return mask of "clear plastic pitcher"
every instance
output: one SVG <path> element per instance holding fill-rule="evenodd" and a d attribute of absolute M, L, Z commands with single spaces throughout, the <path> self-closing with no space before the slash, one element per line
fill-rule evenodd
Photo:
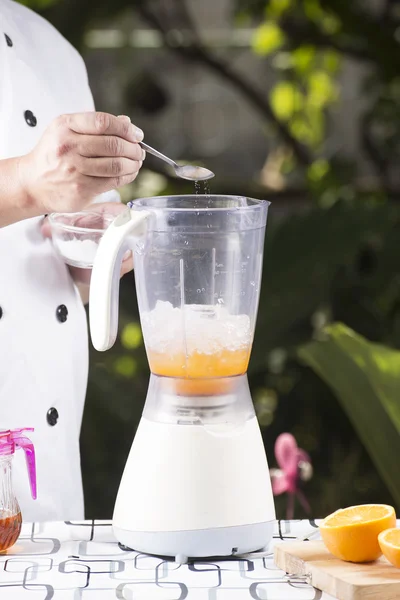
<path fill-rule="evenodd" d="M 5 551 L 15 543 L 20 533 L 22 522 L 22 517 L 18 501 L 14 494 L 12 478 L 12 463 L 15 451 L 19 448 L 23 449 L 25 453 L 29 477 L 32 498 L 36 500 L 36 472 L 35 453 L 33 444 L 30 439 L 25 436 L 25 431 L 33 431 L 33 427 L 24 429 L 6 430 L 0 430 L 0 552 Z"/>
<path fill-rule="evenodd" d="M 182 394 L 217 393 L 222 382 L 218 380 L 244 374 L 247 368 L 251 350 L 258 306 L 262 266 L 265 228 L 269 203 L 238 196 L 190 195 L 139 199 L 131 203 L 126 213 L 121 214 L 108 229 L 99 248 L 95 263 L 102 266 L 93 271 L 90 294 L 95 294 L 95 311 L 90 314 L 92 340 L 97 350 L 106 350 L 114 343 L 117 332 L 119 281 L 119 266 L 123 254 L 129 249 L 134 252 L 134 266 L 141 323 L 150 367 L 153 374 L 177 379 Z"/>

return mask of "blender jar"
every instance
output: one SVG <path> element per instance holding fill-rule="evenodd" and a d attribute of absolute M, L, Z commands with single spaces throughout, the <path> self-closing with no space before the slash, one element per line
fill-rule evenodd
<path fill-rule="evenodd" d="M 269 202 L 238 196 L 185 196 L 159 197 L 139 199 L 129 204 L 131 210 L 117 218 L 104 236 L 97 259 L 101 269 L 95 269 L 91 289 L 91 329 L 93 343 L 98 350 L 105 350 L 113 344 L 117 333 L 119 274 L 117 264 L 124 251 L 131 249 L 134 254 L 136 288 L 144 339 L 151 372 L 155 375 L 173 380 L 174 393 L 185 395 L 212 395 L 227 392 L 232 383 L 231 378 L 246 373 L 251 351 L 258 305 L 262 266 L 265 229 Z"/>
<path fill-rule="evenodd" d="M 153 374 L 175 379 L 176 393 L 187 395 L 205 395 L 223 392 L 229 384 L 228 378 L 246 373 L 250 356 L 257 313 L 268 202 L 236 197 L 210 195 L 203 197 L 196 196 L 142 199 L 131 203 L 132 209 L 151 211 L 147 236 L 135 244 L 135 273 L 141 322 L 150 368 Z"/>

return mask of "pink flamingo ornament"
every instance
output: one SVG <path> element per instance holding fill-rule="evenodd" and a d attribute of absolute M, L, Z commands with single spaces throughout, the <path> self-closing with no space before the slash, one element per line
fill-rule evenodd
<path fill-rule="evenodd" d="M 299 480 L 306 481 L 311 479 L 313 471 L 309 455 L 303 450 L 299 448 L 293 435 L 287 433 L 283 433 L 276 439 L 274 450 L 279 469 L 270 469 L 273 493 L 277 496 L 283 493 L 288 493 L 287 512 L 286 518 L 289 520 L 294 518 L 294 504 L 296 496 L 307 514 L 311 513 L 310 506 L 303 492 L 299 487 Z"/>

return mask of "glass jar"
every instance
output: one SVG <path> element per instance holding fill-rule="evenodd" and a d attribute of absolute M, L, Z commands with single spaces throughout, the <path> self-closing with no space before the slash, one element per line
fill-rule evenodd
<path fill-rule="evenodd" d="M 35 453 L 33 444 L 30 439 L 24 435 L 24 431 L 33 431 L 32 427 L 27 429 L 4 430 L 0 430 L 0 552 L 3 552 L 12 546 L 18 538 L 21 530 L 22 522 L 22 517 L 19 505 L 13 489 L 12 470 L 12 465 L 15 451 L 19 448 L 24 449 L 28 471 L 32 497 L 35 500 L 37 496 L 36 485 L 36 472 Z"/>

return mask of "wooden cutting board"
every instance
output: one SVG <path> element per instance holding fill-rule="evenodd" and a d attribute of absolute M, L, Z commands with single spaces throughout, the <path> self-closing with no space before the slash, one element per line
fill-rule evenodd
<path fill-rule="evenodd" d="M 311 584 L 316 588 L 325 592 L 340 600 L 400 600 L 400 571 L 388 563 L 384 557 L 373 563 L 357 564 L 342 561 L 331 555 L 325 547 L 322 541 L 311 541 L 307 542 L 281 543 L 276 545 L 274 551 L 274 558 L 276 565 L 287 573 L 297 575 L 310 575 Z"/>

